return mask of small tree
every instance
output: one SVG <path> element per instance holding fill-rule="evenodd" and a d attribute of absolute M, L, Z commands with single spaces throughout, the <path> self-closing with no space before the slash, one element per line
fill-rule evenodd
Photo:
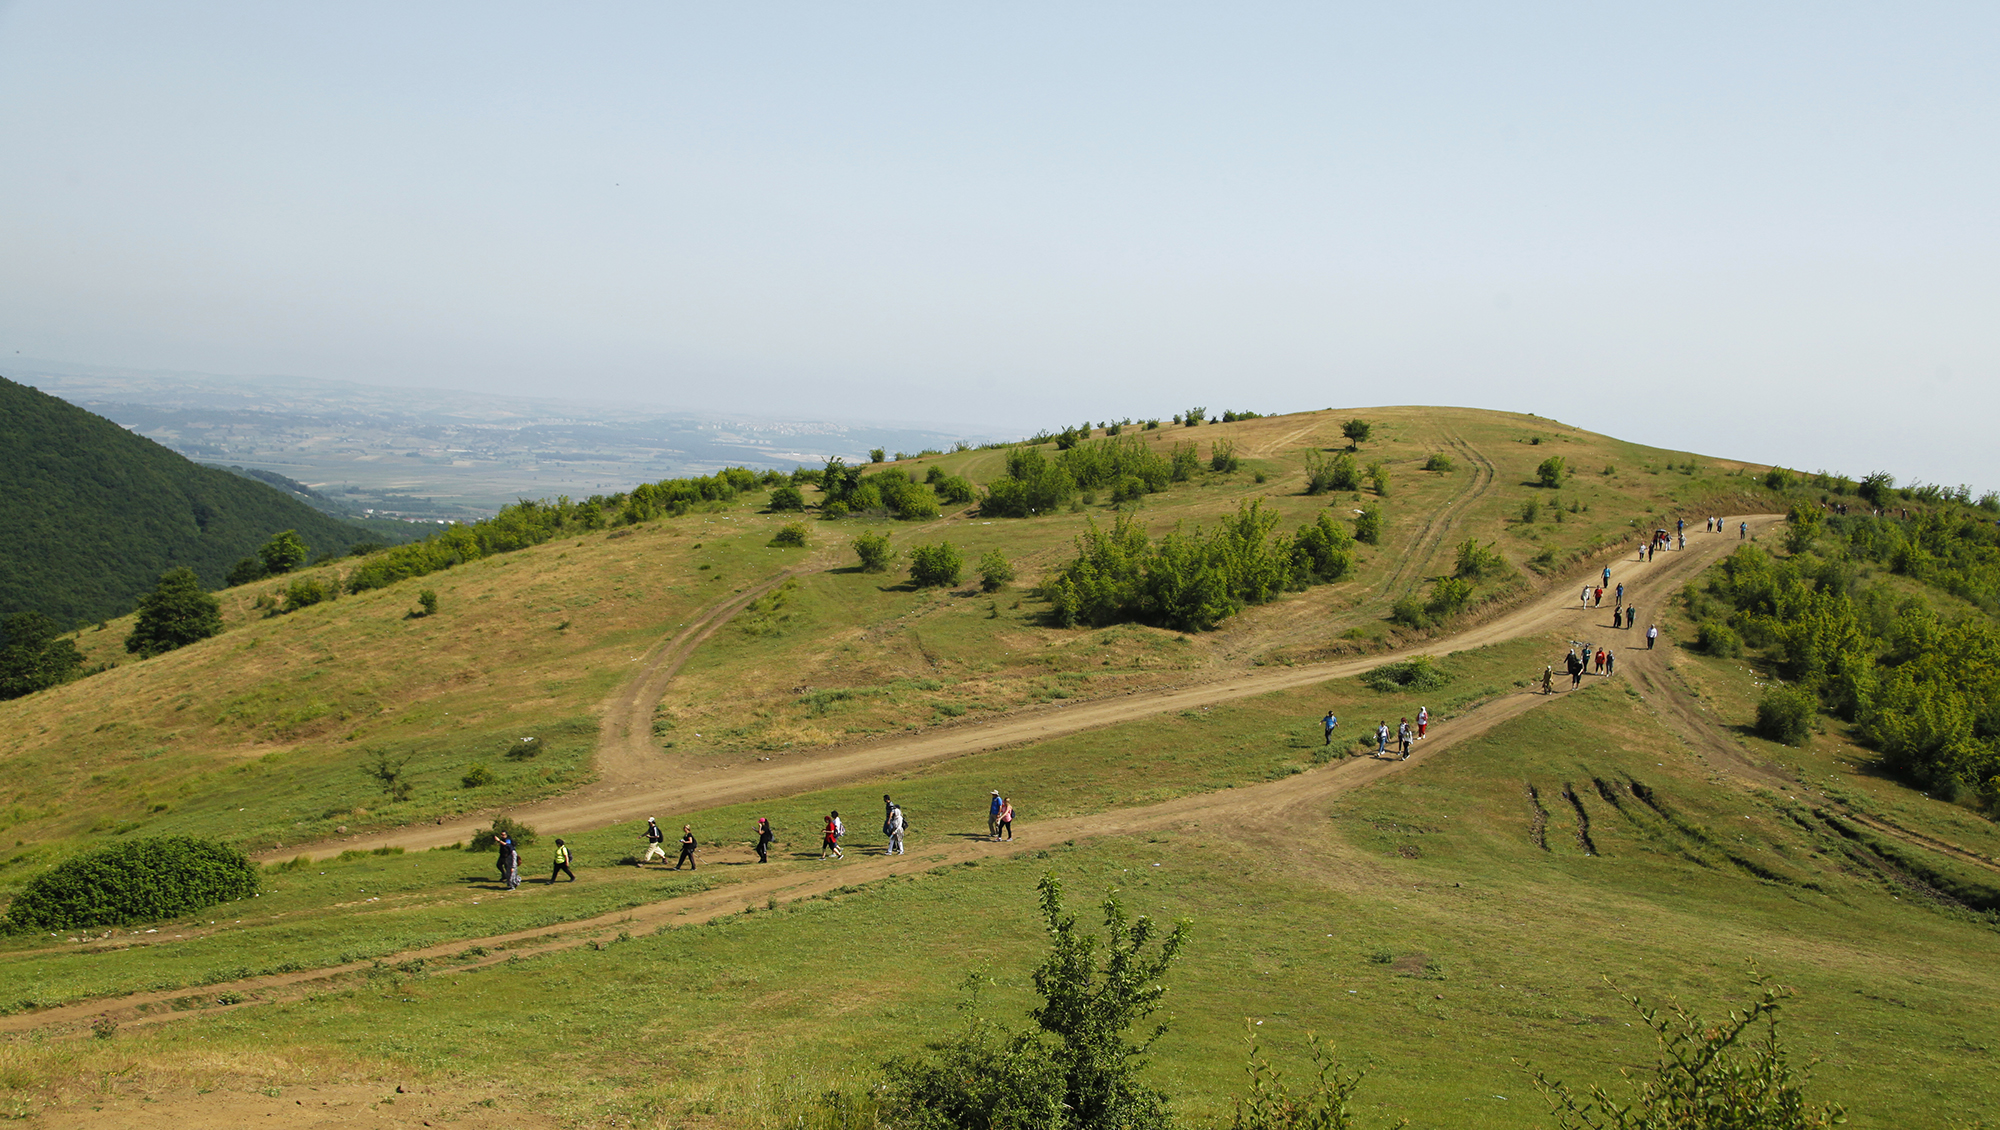
<path fill-rule="evenodd" d="M 1732 1130 L 1816 1130 L 1845 1122 L 1845 1110 L 1838 1105 L 1808 1105 L 1803 1094 L 1806 1075 L 1795 1075 L 1779 1043 L 1777 1018 L 1781 1003 L 1792 991 L 1751 973 L 1761 996 L 1741 1011 L 1731 1010 L 1721 1022 L 1704 1021 L 1670 999 L 1666 1009 L 1649 1008 L 1639 997 L 1626 998 L 1656 1039 L 1658 1056 L 1650 1077 L 1638 1072 L 1626 1073 L 1632 1093 L 1629 1105 L 1618 1102 L 1596 1084 L 1580 1095 L 1535 1069 L 1530 1076 L 1549 1104 L 1561 1130 L 1671 1130 L 1714 1127 Z M 1761 1039 L 1749 1034 L 1761 1024 Z"/>
<path fill-rule="evenodd" d="M 227 587 L 235 587 L 256 581 L 269 574 L 260 558 L 252 556 L 240 559 L 227 574 L 225 582 Z"/>
<path fill-rule="evenodd" d="M 1760 736 L 1793 747 L 1803 745 L 1810 735 L 1818 704 L 1813 694 L 1799 689 L 1773 686 L 1765 690 L 1757 705 L 1755 729 Z"/>
<path fill-rule="evenodd" d="M 0 622 L 0 630 L 4 630 L 4 646 L 0 646 L 0 699 L 16 698 L 59 684 L 74 676 L 83 666 L 82 656 L 73 640 L 62 638 L 54 622 L 41 613 L 29 611 L 15 614 Z"/>
<path fill-rule="evenodd" d="M 912 551 L 910 574 L 912 581 L 920 587 L 943 587 L 957 584 L 963 567 L 962 555 L 949 541 L 915 547 Z"/>
<path fill-rule="evenodd" d="M 1448 473 L 1454 470 L 1453 460 L 1447 455 L 1443 453 L 1431 453 L 1427 459 L 1422 470 L 1443 473 Z"/>
<path fill-rule="evenodd" d="M 290 612 L 331 599 L 332 595 L 327 586 L 315 578 L 303 577 L 294 580 L 286 589 L 284 611 Z"/>
<path fill-rule="evenodd" d="M 802 522 L 790 522 L 785 525 L 771 538 L 769 545 L 776 547 L 802 547 L 807 544 L 808 534 L 807 526 Z"/>
<path fill-rule="evenodd" d="M 414 785 L 404 776 L 404 769 L 410 757 L 394 758 L 384 751 L 371 751 L 373 759 L 362 766 L 362 773 L 377 781 L 386 795 L 394 802 L 407 801 L 412 794 Z"/>
<path fill-rule="evenodd" d="M 870 449 L 869 453 L 871 462 L 878 464 L 882 463 L 886 461 L 886 452 L 884 448 L 878 447 Z"/>
<path fill-rule="evenodd" d="M 774 487 L 770 492 L 768 503 L 768 509 L 774 512 L 804 511 L 805 507 L 803 493 L 794 485 L 786 483 Z"/>
<path fill-rule="evenodd" d="M 1552 489 L 1561 488 L 1567 476 L 1566 460 L 1560 455 L 1548 457 L 1537 466 L 1537 479 L 1542 487 Z"/>
<path fill-rule="evenodd" d="M 1349 451 L 1357 451 L 1360 444 L 1368 440 L 1372 432 L 1372 425 L 1368 422 L 1358 418 L 1354 418 L 1345 422 L 1342 426 L 1342 435 L 1349 440 Z"/>
<path fill-rule="evenodd" d="M 886 535 L 868 532 L 853 538 L 851 545 L 859 559 L 861 572 L 876 573 L 887 571 L 893 563 L 895 556 Z"/>
<path fill-rule="evenodd" d="M 164 573 L 154 590 L 141 600 L 135 625 L 125 642 L 128 652 L 149 658 L 218 634 L 222 627 L 220 603 L 202 588 L 192 569 L 181 567 Z"/>
<path fill-rule="evenodd" d="M 281 574 L 297 568 L 306 562 L 309 556 L 309 548 L 294 530 L 286 530 L 272 536 L 257 552 L 268 574 Z"/>
<path fill-rule="evenodd" d="M 1185 425 L 1191 427 L 1197 426 L 1204 422 L 1206 415 L 1206 409 L 1202 407 L 1188 409 L 1183 418 Z"/>
<path fill-rule="evenodd" d="M 981 585 L 983 590 L 989 592 L 997 591 L 1016 578 L 1015 570 L 1005 556 L 998 549 L 989 551 L 981 556 L 978 567 L 981 575 Z"/>
<path fill-rule="evenodd" d="M 1816 506 L 1801 502 L 1792 504 L 1786 519 L 1785 546 L 1788 553 L 1799 554 L 1811 548 L 1822 527 L 1822 513 Z"/>
<path fill-rule="evenodd" d="M 418 593 L 418 603 L 421 609 L 420 616 L 427 617 L 437 614 L 438 598 L 434 590 L 424 589 Z"/>
<path fill-rule="evenodd" d="M 1367 506 L 1355 517 L 1355 540 L 1370 544 L 1379 544 L 1382 532 L 1383 518 L 1381 510 L 1374 506 Z"/>
<path fill-rule="evenodd" d="M 1225 440 L 1217 440 L 1211 446 L 1211 455 L 1210 464 L 1212 472 L 1223 473 L 1232 473 L 1240 469 L 1240 459 L 1235 453 L 1235 445 L 1233 441 Z"/>
<path fill-rule="evenodd" d="M 1391 473 L 1385 463 L 1377 461 L 1369 464 L 1367 470 L 1367 475 L 1374 490 L 1378 497 L 1387 497 L 1390 492 Z"/>

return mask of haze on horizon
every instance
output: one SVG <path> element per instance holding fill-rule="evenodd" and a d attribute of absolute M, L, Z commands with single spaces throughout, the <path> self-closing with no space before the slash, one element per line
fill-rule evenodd
<path fill-rule="evenodd" d="M 2000 136 L 1992 6 L 1723 5 L 1621 11 L 1579 4 L 1350 6 L 918 5 L 136 4 L 0 3 L 0 259 L 0 374 L 9 358 L 647 402 L 690 410 L 949 422 L 986 434 L 1203 407 L 1284 411 L 1367 404 L 1453 404 L 1529 412 L 1663 447 L 1815 468 L 2000 488 L 1988 427 L 2000 409 Z"/>

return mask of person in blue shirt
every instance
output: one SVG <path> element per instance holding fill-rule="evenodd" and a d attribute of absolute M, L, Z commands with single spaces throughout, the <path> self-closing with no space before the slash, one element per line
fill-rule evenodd
<path fill-rule="evenodd" d="M 1324 730 L 1324 745 L 1330 745 L 1332 735 L 1339 722 L 1333 711 L 1329 710 L 1322 721 Z"/>
<path fill-rule="evenodd" d="M 992 790 L 989 814 L 989 837 L 994 840 L 999 840 L 999 831 L 1000 815 L 1004 802 L 999 790 Z"/>

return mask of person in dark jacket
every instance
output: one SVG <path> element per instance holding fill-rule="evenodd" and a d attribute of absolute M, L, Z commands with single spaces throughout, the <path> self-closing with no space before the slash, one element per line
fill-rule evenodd
<path fill-rule="evenodd" d="M 684 825 L 680 854 L 674 869 L 679 871 L 682 863 L 688 864 L 690 870 L 696 869 L 695 859 L 696 841 L 691 829 L 691 825 Z"/>
<path fill-rule="evenodd" d="M 760 817 L 758 821 L 758 834 L 756 842 L 756 849 L 759 862 L 768 862 L 768 849 L 775 839 L 767 818 Z"/>
<path fill-rule="evenodd" d="M 496 838 L 499 853 L 496 862 L 507 890 L 517 889 L 519 885 L 519 859 L 517 847 L 509 834 L 503 831 Z"/>

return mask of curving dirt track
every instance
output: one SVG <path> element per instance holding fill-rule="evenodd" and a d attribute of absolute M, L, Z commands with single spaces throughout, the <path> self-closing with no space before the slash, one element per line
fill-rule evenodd
<path fill-rule="evenodd" d="M 1407 651 L 1325 663 L 1251 670 L 1184 686 L 1013 712 L 986 723 L 947 727 L 913 735 L 836 746 L 777 759 L 703 771 L 676 765 L 647 743 L 652 707 L 690 651 L 752 598 L 783 579 L 787 573 L 713 607 L 660 648 L 643 672 L 607 706 L 607 754 L 599 763 L 600 780 L 579 792 L 515 810 L 514 816 L 542 828 L 582 829 L 641 819 L 652 811 L 682 811 L 787 796 L 872 778 L 937 761 L 1358 674 L 1407 654 L 1471 648 L 1543 632 L 1578 630 L 1582 623 L 1597 635 L 1602 609 L 1583 610 L 1567 600 L 1568 586 L 1482 623 Z M 1658 601 L 1740 543 L 1720 535 L 1691 540 L 1686 551 L 1664 553 L 1649 562 L 1626 560 L 1614 568 L 1627 585 Z M 467 817 L 437 825 L 415 826 L 308 847 L 303 852 L 320 859 L 343 850 L 398 846 L 415 851 L 465 841 L 487 825 L 487 817 Z M 1782 516 L 1762 515 L 1748 518 L 1754 532 L 1769 530 Z M 299 848 L 272 853 L 271 858 L 300 854 Z M 1643 652 L 1626 649 L 1624 660 Z"/>

